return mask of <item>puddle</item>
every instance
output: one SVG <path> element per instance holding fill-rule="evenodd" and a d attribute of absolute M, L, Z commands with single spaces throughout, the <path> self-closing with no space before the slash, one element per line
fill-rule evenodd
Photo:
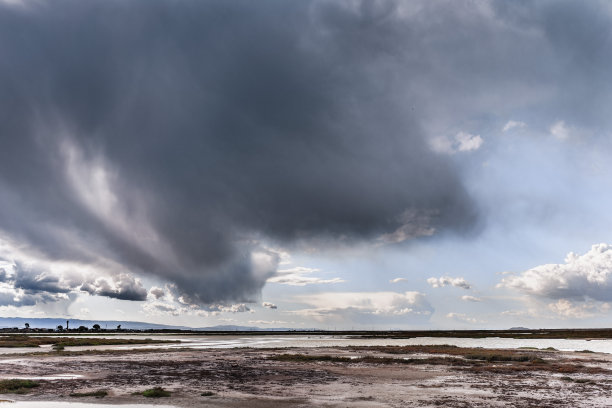
<path fill-rule="evenodd" d="M 2 379 L 10 379 L 31 380 L 69 380 L 83 378 L 83 375 L 75 374 L 54 374 L 56 375 L 42 376 L 6 376 L 0 377 Z"/>
<path fill-rule="evenodd" d="M 41 408 L 45 407 L 52 408 L 60 408 L 64 407 L 75 408 L 102 408 L 106 407 L 108 408 L 112 407 L 135 408 L 149 407 L 151 405 L 145 404 L 128 404 L 124 405 L 110 404 L 99 404 L 63 402 L 35 401 L 16 401 L 0 400 L 0 404 L 4 403 L 9 404 L 11 408 Z M 166 405 L 155 405 L 156 408 L 175 408 L 177 407 Z"/>

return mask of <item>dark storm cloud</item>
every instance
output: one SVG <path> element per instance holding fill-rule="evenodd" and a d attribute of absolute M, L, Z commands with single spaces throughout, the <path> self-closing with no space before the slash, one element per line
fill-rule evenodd
<path fill-rule="evenodd" d="M 27 270 L 23 269 L 18 263 L 14 267 L 14 279 L 13 286 L 18 289 L 23 289 L 28 292 L 68 293 L 72 289 L 68 283 L 69 282 L 61 282 L 60 277 L 54 275 Z"/>
<path fill-rule="evenodd" d="M 119 274 L 110 279 L 98 279 L 86 282 L 79 286 L 79 290 L 86 292 L 92 295 L 104 296 L 121 300 L 142 301 L 146 300 L 147 296 L 147 291 L 142 285 L 140 281 L 135 279 L 133 276 L 126 274 Z"/>
<path fill-rule="evenodd" d="M 402 10 L 407 4 L 390 2 L 252 1 L 57 1 L 0 5 L 0 229 L 15 240 L 29 244 L 51 258 L 93 262 L 101 258 L 113 260 L 126 271 L 152 274 L 173 281 L 195 303 L 252 299 L 277 267 L 278 256 L 262 247 L 260 241 L 285 245 L 302 241 L 314 246 L 337 239 L 349 243 L 386 236 L 406 238 L 446 231 L 467 231 L 477 223 L 478 213 L 449 158 L 430 152 L 424 118 L 435 121 L 490 105 L 488 94 L 509 92 L 509 101 L 518 78 L 537 79 L 545 75 L 518 57 L 523 53 L 555 63 L 554 56 L 517 40 L 530 39 L 530 22 L 520 8 L 496 11 L 515 26 L 500 25 L 496 16 L 463 7 L 444 7 L 425 2 L 417 12 Z M 126 286 L 125 295 L 86 285 L 94 294 L 143 300 L 147 292 Z M 505 55 L 496 48 L 506 44 Z"/>
<path fill-rule="evenodd" d="M 123 300 L 142 301 L 146 300 L 147 292 L 139 280 L 130 275 L 124 273 L 95 279 L 84 277 L 79 274 L 71 274 L 64 273 L 59 275 L 43 270 L 28 268 L 17 263 L 12 266 L 12 273 L 8 274 L 4 269 L 0 269 L 0 282 L 9 284 L 14 289 L 21 290 L 23 294 L 20 305 L 32 305 L 36 303 L 44 303 L 66 297 L 60 295 L 81 291 L 94 295 L 104 296 Z M 10 291 L 14 295 L 14 290 Z"/>

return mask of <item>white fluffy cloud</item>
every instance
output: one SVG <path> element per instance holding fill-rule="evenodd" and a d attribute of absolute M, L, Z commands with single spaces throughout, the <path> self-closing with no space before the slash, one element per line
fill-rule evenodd
<path fill-rule="evenodd" d="M 337 277 L 329 279 L 325 279 L 317 277 L 307 276 L 311 274 L 319 271 L 319 269 L 302 267 L 296 267 L 294 268 L 280 270 L 272 277 L 267 280 L 268 283 L 275 283 L 293 286 L 304 286 L 314 284 L 329 284 L 346 282 L 342 279 Z"/>
<path fill-rule="evenodd" d="M 484 323 L 484 321 L 479 320 L 475 318 L 462 313 L 457 313 L 451 312 L 446 315 L 447 318 L 450 319 L 466 323 L 476 324 L 477 323 Z"/>
<path fill-rule="evenodd" d="M 344 319 L 355 320 L 365 316 L 373 316 L 377 318 L 415 315 L 430 316 L 433 310 L 423 293 L 412 291 L 403 293 L 393 292 L 334 292 L 297 296 L 296 300 L 313 308 L 294 311 L 292 313 L 313 318 L 322 321 L 329 319 Z"/>
<path fill-rule="evenodd" d="M 468 295 L 465 295 L 460 298 L 464 301 L 475 302 L 480 302 L 483 300 L 477 297 Z"/>
<path fill-rule="evenodd" d="M 392 279 L 388 282 L 393 283 L 407 282 L 408 280 L 409 279 L 399 277 L 397 278 Z"/>
<path fill-rule="evenodd" d="M 444 136 L 440 136 L 432 139 L 430 143 L 431 147 L 435 152 L 449 154 L 454 154 L 460 152 L 468 152 L 478 150 L 484 142 L 483 138 L 479 135 L 476 135 L 461 131 L 453 137 Z"/>
<path fill-rule="evenodd" d="M 438 278 L 432 277 L 426 280 L 433 288 L 438 288 L 448 286 L 452 286 L 462 288 L 468 290 L 472 287 L 463 277 L 454 278 L 445 276 Z"/>
<path fill-rule="evenodd" d="M 582 255 L 578 255 L 572 252 L 567 255 L 564 264 L 549 264 L 541 265 L 523 272 L 518 275 L 505 277 L 498 286 L 515 289 L 531 295 L 553 299 L 582 299 L 589 298 L 601 301 L 607 301 L 612 300 L 612 245 L 603 243 L 592 246 L 589 251 Z"/>
<path fill-rule="evenodd" d="M 548 305 L 549 310 L 562 317 L 572 319 L 580 319 L 592 317 L 598 314 L 609 312 L 610 308 L 609 303 L 593 302 L 592 301 L 586 302 L 575 302 L 565 299 L 560 299 L 556 302 Z"/>
<path fill-rule="evenodd" d="M 504 126 L 502 130 L 503 132 L 507 132 L 512 130 L 514 129 L 523 128 L 527 126 L 528 125 L 524 122 L 519 121 L 509 120 Z"/>
<path fill-rule="evenodd" d="M 249 324 L 260 325 L 272 325 L 287 324 L 291 322 L 276 320 L 269 321 L 265 320 L 249 320 L 248 322 Z"/>
<path fill-rule="evenodd" d="M 566 140 L 570 135 L 570 131 L 563 120 L 560 120 L 551 125 L 550 130 L 551 135 L 560 140 Z"/>

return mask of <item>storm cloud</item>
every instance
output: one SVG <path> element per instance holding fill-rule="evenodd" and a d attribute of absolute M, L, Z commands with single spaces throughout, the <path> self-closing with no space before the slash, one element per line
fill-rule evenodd
<path fill-rule="evenodd" d="M 468 228 L 476 218 L 474 207 L 449 163 L 431 152 L 409 108 L 398 104 L 395 77 L 403 55 L 399 40 L 404 28 L 395 22 L 393 3 L 375 7 L 364 5 L 358 8 L 311 2 L 170 2 L 166 1 L 30 2 L 0 7 L 0 78 L 2 122 L 0 229 L 8 236 L 44 252 L 49 257 L 89 262 L 110 258 L 128 272 L 151 273 L 174 282 L 196 302 L 251 299 L 276 270 L 278 257 L 260 243 L 341 239 L 349 243 L 408 229 L 415 238 L 421 229 L 404 226 L 413 219 L 426 220 L 425 231 Z M 92 293 L 123 298 L 118 292 L 85 286 Z M 38 285 L 54 285 L 58 282 L 40 281 Z M 134 297 L 143 298 L 147 293 L 142 289 Z M 388 18 L 390 26 L 377 26 Z"/>
<path fill-rule="evenodd" d="M 556 66 L 558 49 L 583 46 L 572 37 L 553 37 L 567 7 L 539 6 L 535 18 L 523 13 L 532 3 L 509 7 L 485 2 L 474 9 L 415 3 L 414 9 L 391 1 L 338 2 L 316 1 L 223 1 L 113 0 L 95 1 L 60 0 L 51 2 L 29 0 L 0 6 L 0 233 L 53 259 L 108 266 L 114 274 L 149 274 L 171 281 L 194 303 L 253 300 L 278 267 L 278 254 L 269 247 L 307 242 L 310 247 L 327 247 L 332 240 L 347 245 L 364 241 L 394 243 L 440 233 L 469 231 L 478 223 L 478 209 L 464 187 L 454 157 L 432 150 L 432 139 L 466 134 L 452 152 L 467 155 L 487 144 L 486 135 L 472 135 L 469 128 L 438 133 L 461 115 L 469 117 L 486 106 L 516 106 L 534 98 L 535 82 L 546 88 L 566 75 L 586 69 L 584 64 L 567 64 L 551 74 L 535 70 L 522 55 L 538 58 L 543 66 Z M 90 293 L 123 298 L 146 299 L 146 291 L 127 279 L 123 289 L 85 286 Z M 517 79 L 528 79 L 529 89 L 516 88 Z M 507 45 L 504 56 L 495 50 L 500 41 Z M 608 37 L 587 37 L 605 46 Z M 580 13 L 592 13 L 594 8 L 582 7 Z M 597 55 L 583 50 L 584 58 Z M 586 27 L 574 25 L 577 34 Z M 604 64 L 598 56 L 592 63 Z"/>

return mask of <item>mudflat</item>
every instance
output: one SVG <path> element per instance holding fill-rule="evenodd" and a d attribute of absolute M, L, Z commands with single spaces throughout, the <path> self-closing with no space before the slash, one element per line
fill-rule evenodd
<path fill-rule="evenodd" d="M 612 406 L 612 355 L 586 352 L 563 352 L 552 350 L 499 350 L 445 346 L 387 346 L 383 347 L 352 347 L 261 349 L 242 348 L 226 349 L 172 349 L 71 352 L 1 357 L 0 362 L 0 378 L 34 379 L 38 386 L 22 390 L 20 394 L 2 393 L 0 399 L 84 402 L 111 404 L 171 405 L 178 407 L 307 407 L 311 406 L 342 407 L 602 407 Z M 141 392 L 156 387 L 169 391 L 170 397 L 146 398 Z"/>

